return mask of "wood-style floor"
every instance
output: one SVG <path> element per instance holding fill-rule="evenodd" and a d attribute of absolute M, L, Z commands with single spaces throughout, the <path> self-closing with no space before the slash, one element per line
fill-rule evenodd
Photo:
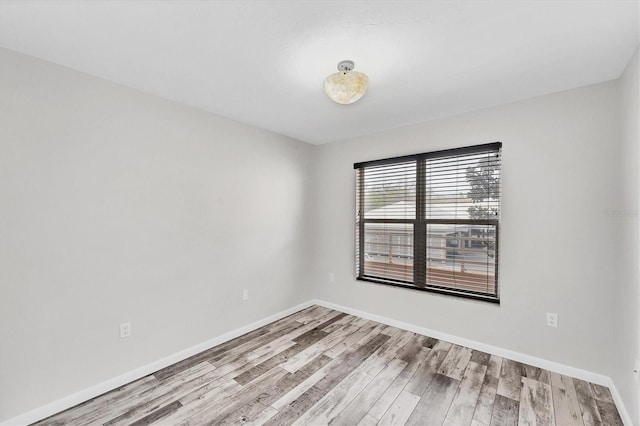
<path fill-rule="evenodd" d="M 42 421 L 42 425 L 129 425 L 133 424 L 192 425 L 260 424 L 271 425 L 441 425 L 622 425 L 621 420 L 608 388 L 524 364 L 321 307 L 314 306 L 206 351 Z"/>

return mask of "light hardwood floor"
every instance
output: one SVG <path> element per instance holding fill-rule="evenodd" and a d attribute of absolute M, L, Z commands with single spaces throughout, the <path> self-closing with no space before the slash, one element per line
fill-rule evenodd
<path fill-rule="evenodd" d="M 38 425 L 129 425 L 133 424 L 192 425 L 260 424 L 271 425 L 454 425 L 622 425 L 621 420 L 610 393 L 607 388 L 524 364 L 317 306 L 316 305 L 218 346 L 44 420 Z"/>

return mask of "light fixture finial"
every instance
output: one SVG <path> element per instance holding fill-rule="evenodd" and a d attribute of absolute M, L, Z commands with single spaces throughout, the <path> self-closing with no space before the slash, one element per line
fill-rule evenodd
<path fill-rule="evenodd" d="M 340 62 L 339 62 L 337 66 L 337 69 L 342 72 L 352 71 L 354 69 L 355 65 L 353 61 L 349 60 L 344 60 Z"/>

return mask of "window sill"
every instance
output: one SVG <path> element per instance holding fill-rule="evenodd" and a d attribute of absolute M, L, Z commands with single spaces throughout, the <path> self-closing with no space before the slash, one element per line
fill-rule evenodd
<path fill-rule="evenodd" d="M 409 283 L 389 281 L 382 279 L 368 277 L 355 277 L 359 281 L 363 281 L 403 288 L 413 290 L 428 292 L 463 298 L 483 301 L 500 305 L 500 301 L 498 297 L 470 291 L 460 290 L 456 290 L 434 286 L 419 287 Z"/>

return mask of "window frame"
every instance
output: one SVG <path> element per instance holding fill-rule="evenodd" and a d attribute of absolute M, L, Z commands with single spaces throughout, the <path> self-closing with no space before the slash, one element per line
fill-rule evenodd
<path fill-rule="evenodd" d="M 494 151 L 501 157 L 502 142 L 484 144 L 429 152 L 356 163 L 353 165 L 356 172 L 361 168 L 363 177 L 357 180 L 359 186 L 356 190 L 356 248 L 358 252 L 356 258 L 356 279 L 362 281 L 466 298 L 500 304 L 499 263 L 500 215 L 495 219 L 451 219 L 427 218 L 426 211 L 427 204 L 426 197 L 426 160 L 444 157 L 459 156 Z M 494 259 L 495 269 L 494 276 L 495 294 L 471 290 L 436 285 L 427 282 L 426 271 L 428 262 L 427 257 L 428 238 L 427 229 L 430 224 L 492 226 L 495 230 L 495 240 Z M 365 218 L 365 186 L 364 171 L 367 167 L 388 165 L 406 162 L 416 161 L 416 208 L 415 219 L 393 219 Z M 408 281 L 365 275 L 365 227 L 366 223 L 409 224 L 413 226 L 413 281 Z M 501 212 L 502 200 L 502 163 L 500 159 L 500 185 L 498 204 Z"/>

